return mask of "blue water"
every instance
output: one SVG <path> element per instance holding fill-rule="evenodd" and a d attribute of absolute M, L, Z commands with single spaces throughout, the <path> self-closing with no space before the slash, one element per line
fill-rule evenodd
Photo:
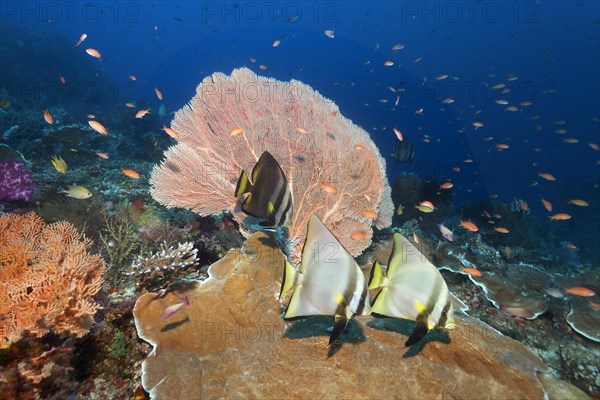
<path fill-rule="evenodd" d="M 17 43 L 16 49 L 27 56 L 23 69 L 23 82 L 2 82 L 47 91 L 56 104 L 78 108 L 82 118 L 90 110 L 81 104 L 107 105 L 142 99 L 154 110 L 164 103 L 168 112 L 175 111 L 191 99 L 200 80 L 211 73 L 246 66 L 258 73 L 282 80 L 296 79 L 309 84 L 340 105 L 341 113 L 368 131 L 386 158 L 389 178 L 405 171 L 414 172 L 425 179 L 452 180 L 455 186 L 455 207 L 468 200 L 488 200 L 510 202 L 515 196 L 528 201 L 534 215 L 547 216 L 539 200 L 542 196 L 554 202 L 556 211 L 573 214 L 573 231 L 598 223 L 600 154 L 587 145 L 600 142 L 599 108 L 600 3 L 595 1 L 407 2 L 190 2 L 27 2 L 5 1 L 0 4 L 0 17 L 4 33 L 16 25 L 40 34 L 36 43 Z M 396 140 L 391 127 L 398 127 L 416 145 L 416 158 L 412 164 L 396 164 L 389 153 Z M 68 76 L 74 65 L 83 66 L 82 89 L 69 93 L 57 83 L 58 75 Z M 84 31 L 89 36 L 81 47 L 49 50 L 54 42 L 43 43 L 46 33 L 63 36 L 73 44 Z M 584 208 L 567 205 L 568 198 L 584 198 L 593 206 Z M 510 113 L 493 100 L 503 98 L 520 109 Z M 88 56 L 84 51 L 88 46 L 102 51 L 101 62 Z M 512 92 L 501 95 L 490 86 L 504 82 Z M 552 173 L 558 180 L 550 183 L 536 176 L 538 172 Z M 13 54 L 1 53 L 4 68 L 13 62 Z M 165 94 L 162 103 L 153 95 L 155 85 Z M 509 144 L 509 150 L 497 152 L 496 143 Z M 324 29 L 335 30 L 334 40 L 324 36 Z M 406 88 L 403 93 L 393 93 L 387 86 Z M 529 108 L 517 105 L 524 99 L 533 103 Z M 577 138 L 578 144 L 563 143 L 564 138 Z M 390 49 L 399 42 L 406 47 L 395 52 Z M 472 122 L 480 121 L 485 125 L 475 131 Z M 38 56 L 41 47 L 54 56 Z M 443 104 L 440 99 L 453 97 L 453 104 Z M 509 83 L 505 80 L 511 73 L 519 78 Z M 565 125 L 553 125 L 552 120 L 565 120 Z M 567 134 L 552 133 L 559 128 L 567 129 Z M 383 65 L 386 59 L 395 62 L 390 68 Z M 275 39 L 282 40 L 278 48 L 271 45 Z M 445 80 L 434 79 L 441 74 L 450 75 Z M 423 143 L 424 134 L 430 135 L 430 143 Z M 127 78 L 132 73 L 138 78 L 134 83 Z M 542 125 L 541 133 L 534 130 L 536 124 Z M 458 165 L 462 172 L 451 171 Z M 399 94 L 399 106 L 393 106 Z"/>

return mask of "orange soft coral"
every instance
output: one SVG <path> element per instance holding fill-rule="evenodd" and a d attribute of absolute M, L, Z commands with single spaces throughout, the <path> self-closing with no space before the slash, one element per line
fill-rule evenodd
<path fill-rule="evenodd" d="M 47 225 L 35 212 L 24 215 L 9 214 L 0 217 L 0 341 L 5 342 L 15 342 L 25 329 L 40 337 L 48 332 L 67 333 L 79 337 L 86 333 L 93 323 L 93 317 L 99 306 L 93 299 L 100 289 L 105 263 L 99 256 L 89 254 L 87 250 L 91 244 L 90 240 L 79 235 L 73 225 L 67 222 L 58 222 Z"/>

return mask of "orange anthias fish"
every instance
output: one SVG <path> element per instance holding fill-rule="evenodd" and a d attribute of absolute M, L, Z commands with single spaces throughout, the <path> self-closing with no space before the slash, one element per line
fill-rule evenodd
<path fill-rule="evenodd" d="M 53 124 L 53 118 L 52 116 L 47 109 L 43 111 L 43 116 L 45 121 L 49 124 Z"/>
<path fill-rule="evenodd" d="M 501 227 L 495 227 L 494 230 L 495 231 L 499 233 L 501 233 L 505 234 L 509 233 L 509 230 L 507 228 Z"/>
<path fill-rule="evenodd" d="M 520 200 L 518 204 L 520 209 L 523 211 L 529 211 L 529 208 L 527 202 L 523 200 Z"/>
<path fill-rule="evenodd" d="M 431 202 L 426 200 L 427 201 L 423 201 L 417 206 L 414 207 L 416 208 L 422 212 L 427 213 L 433 212 L 435 210 L 435 206 Z"/>
<path fill-rule="evenodd" d="M 354 240 L 359 241 L 364 240 L 366 237 L 366 233 L 356 231 L 351 234 L 350 238 Z"/>
<path fill-rule="evenodd" d="M 140 174 L 134 170 L 130 169 L 123 169 L 122 167 L 121 172 L 126 176 L 134 179 L 138 179 L 140 178 Z"/>
<path fill-rule="evenodd" d="M 553 210 L 553 206 L 552 205 L 549 201 L 542 198 L 541 201 L 546 210 L 550 212 Z"/>
<path fill-rule="evenodd" d="M 395 134 L 399 141 L 403 141 L 403 135 L 401 131 L 394 127 L 393 130 Z"/>
<path fill-rule="evenodd" d="M 244 132 L 243 128 L 239 127 L 235 127 L 237 128 L 233 128 L 229 133 L 230 136 L 235 136 Z"/>
<path fill-rule="evenodd" d="M 174 130 L 164 125 L 163 126 L 162 130 L 166 132 L 169 136 L 175 139 L 177 139 L 179 138 L 179 134 Z"/>
<path fill-rule="evenodd" d="M 532 312 L 523 307 L 516 307 L 506 306 L 500 303 L 499 308 L 500 310 L 509 315 L 519 318 L 531 318 L 535 315 Z"/>
<path fill-rule="evenodd" d="M 101 53 L 97 50 L 92 48 L 88 48 L 87 50 L 86 48 L 86 53 L 89 55 L 98 59 L 101 60 Z"/>
<path fill-rule="evenodd" d="M 583 200 L 579 199 L 570 199 L 567 203 L 575 205 L 585 207 L 589 206 L 589 203 Z"/>
<path fill-rule="evenodd" d="M 105 159 L 109 159 L 109 156 L 105 153 L 100 152 L 96 152 L 96 155 L 101 158 Z"/>
<path fill-rule="evenodd" d="M 89 120 L 88 123 L 92 129 L 101 134 L 105 136 L 108 136 L 108 132 L 104 126 L 102 124 L 97 121 L 93 120 Z"/>
<path fill-rule="evenodd" d="M 564 288 L 564 292 L 570 294 L 578 296 L 589 297 L 591 297 L 596 295 L 595 291 L 585 287 L 572 287 L 568 288 Z"/>
<path fill-rule="evenodd" d="M 546 173 L 538 173 L 538 176 L 546 180 L 551 181 L 556 181 L 556 179 L 552 174 Z"/>
<path fill-rule="evenodd" d="M 62 76 L 59 77 L 60 82 L 64 85 L 66 84 L 66 81 L 64 77 Z"/>
<path fill-rule="evenodd" d="M 364 210 L 363 213 L 364 216 L 371 219 L 377 219 L 377 213 L 375 211 L 371 210 Z"/>
<path fill-rule="evenodd" d="M 150 113 L 150 109 L 141 109 L 135 114 L 135 118 L 140 119 L 144 117 L 146 115 Z"/>
<path fill-rule="evenodd" d="M 478 230 L 478 229 L 477 225 L 472 222 L 467 221 L 463 221 L 461 220 L 459 224 L 460 227 L 462 227 L 467 230 L 473 232 L 477 232 Z"/>
<path fill-rule="evenodd" d="M 325 183 L 320 183 L 320 186 L 322 190 L 330 194 L 334 194 L 337 192 L 335 187 L 333 185 Z"/>
<path fill-rule="evenodd" d="M 556 214 L 548 217 L 552 221 L 567 220 L 572 218 L 573 217 L 569 214 L 563 213 L 558 213 Z"/>
<path fill-rule="evenodd" d="M 461 273 L 462 272 L 469 274 L 469 275 L 478 277 L 482 276 L 482 272 L 474 268 L 468 267 L 464 267 L 461 269 Z"/>
<path fill-rule="evenodd" d="M 446 182 L 440 185 L 440 189 L 451 189 L 453 186 L 454 185 L 450 182 Z"/>
<path fill-rule="evenodd" d="M 414 231 L 413 233 L 413 242 L 414 240 L 415 244 L 419 244 L 420 241 L 418 236 Z"/>
<path fill-rule="evenodd" d="M 183 308 L 185 306 L 189 306 L 190 304 L 187 295 L 184 300 L 182 302 L 172 305 L 168 307 L 161 313 L 160 318 L 161 319 L 165 319 L 173 315 Z"/>
<path fill-rule="evenodd" d="M 87 35 L 88 34 L 84 33 L 82 34 L 81 34 L 78 40 L 75 45 L 75 46 L 79 46 L 87 37 Z"/>
<path fill-rule="evenodd" d="M 136 79 L 137 79 L 135 75 L 131 74 L 128 78 L 132 81 L 136 81 Z"/>
<path fill-rule="evenodd" d="M 163 95 L 161 91 L 156 87 L 154 89 L 156 95 L 159 100 L 163 100 Z"/>

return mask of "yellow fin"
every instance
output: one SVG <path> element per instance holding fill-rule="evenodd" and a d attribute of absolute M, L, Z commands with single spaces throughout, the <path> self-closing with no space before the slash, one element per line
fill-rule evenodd
<path fill-rule="evenodd" d="M 285 314 L 284 317 L 285 319 L 297 317 L 301 316 L 305 316 L 322 315 L 322 313 L 311 304 L 306 298 L 304 294 L 305 288 L 301 285 L 297 285 L 293 293 Z"/>
<path fill-rule="evenodd" d="M 373 266 L 371 276 L 371 281 L 370 281 L 368 289 L 371 290 L 381 287 L 383 285 L 384 277 L 381 267 L 377 260 L 375 260 Z"/>
<path fill-rule="evenodd" d="M 270 201 L 268 203 L 268 210 L 269 214 L 273 214 L 275 212 L 275 208 L 274 204 Z"/>
<path fill-rule="evenodd" d="M 377 296 L 374 303 L 371 307 L 371 312 L 382 315 L 389 315 L 390 313 L 387 307 L 389 299 L 388 300 L 389 294 L 389 290 L 387 287 L 383 287 L 379 294 Z"/>
<path fill-rule="evenodd" d="M 406 250 L 404 245 L 402 241 L 403 237 L 398 233 L 394 233 L 394 244 L 393 249 L 388 262 L 387 273 L 387 277 L 392 277 L 395 269 L 405 262 L 406 258 Z"/>
<path fill-rule="evenodd" d="M 427 310 L 424 304 L 417 300 L 415 300 L 415 306 L 417 310 L 418 314 L 426 313 L 427 311 Z"/>
<path fill-rule="evenodd" d="M 249 181 L 248 176 L 245 170 L 243 170 L 238 180 L 235 192 L 235 197 L 238 197 L 243 194 L 248 192 L 249 190 L 248 186 L 249 187 L 251 188 L 252 186 Z"/>
<path fill-rule="evenodd" d="M 287 293 L 291 289 L 297 284 L 299 273 L 286 258 L 285 262 L 284 275 L 284 279 L 280 295 L 280 298 L 284 297 Z"/>

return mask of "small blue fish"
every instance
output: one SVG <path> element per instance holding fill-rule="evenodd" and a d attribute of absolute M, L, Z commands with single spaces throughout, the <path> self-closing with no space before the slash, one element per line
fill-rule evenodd
<path fill-rule="evenodd" d="M 160 318 L 161 319 L 165 319 L 175 314 L 176 313 L 185 306 L 189 306 L 190 304 L 187 295 L 184 300 L 182 302 L 172 305 L 168 307 L 161 313 Z"/>

